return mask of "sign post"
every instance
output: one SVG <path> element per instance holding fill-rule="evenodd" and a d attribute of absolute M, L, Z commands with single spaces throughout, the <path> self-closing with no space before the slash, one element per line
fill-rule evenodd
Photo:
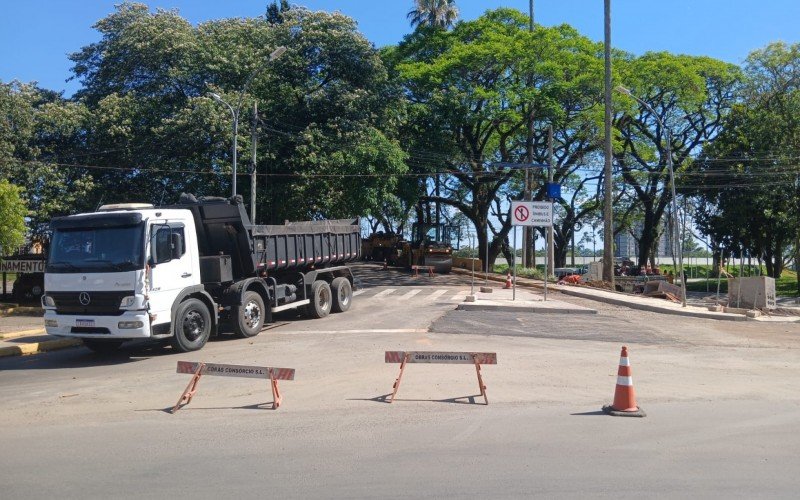
<path fill-rule="evenodd" d="M 512 226 L 552 227 L 553 223 L 553 202 L 536 202 L 512 201 L 511 206 L 511 210 Z M 547 301 L 547 271 L 549 263 L 549 251 L 545 251 L 545 258 L 544 295 L 544 300 Z M 516 248 L 516 228 L 515 230 L 515 246 Z M 514 280 L 516 283 L 516 271 Z M 514 258 L 517 256 L 515 251 Z M 514 290 L 516 285 L 514 282 Z"/>

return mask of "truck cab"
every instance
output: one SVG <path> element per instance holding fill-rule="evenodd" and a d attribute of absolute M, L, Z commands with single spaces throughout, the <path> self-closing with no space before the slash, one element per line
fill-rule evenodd
<path fill-rule="evenodd" d="M 194 221 L 189 210 L 157 209 L 139 203 L 103 206 L 99 212 L 59 218 L 52 222 L 53 237 L 45 274 L 45 294 L 42 299 L 46 332 L 51 335 L 82 338 L 87 346 L 96 350 L 112 350 L 129 339 L 169 337 L 173 306 L 180 295 L 189 290 L 202 291 Z"/>

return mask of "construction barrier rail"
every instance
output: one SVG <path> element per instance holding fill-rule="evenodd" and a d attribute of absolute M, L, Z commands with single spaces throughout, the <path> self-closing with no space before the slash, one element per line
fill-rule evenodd
<path fill-rule="evenodd" d="M 416 265 L 412 265 L 413 276 L 418 277 L 420 271 L 427 272 L 430 277 L 435 276 L 434 270 L 434 266 Z"/>
<path fill-rule="evenodd" d="M 189 404 L 196 393 L 198 384 L 202 375 L 269 379 L 273 396 L 273 409 L 277 409 L 280 405 L 282 400 L 277 380 L 294 380 L 295 368 L 278 368 L 258 366 L 219 364 L 196 362 L 178 361 L 176 372 L 180 374 L 192 374 L 192 378 L 176 404 L 171 410 L 171 414 Z"/>
<path fill-rule="evenodd" d="M 497 353 L 455 352 L 421 351 L 385 351 L 385 363 L 401 363 L 400 372 L 393 386 L 393 391 L 389 403 L 393 402 L 400 385 L 404 370 L 407 363 L 463 364 L 474 364 L 476 371 L 480 393 L 488 406 L 488 398 L 486 392 L 486 387 L 483 381 L 481 373 L 481 364 L 497 364 Z"/>

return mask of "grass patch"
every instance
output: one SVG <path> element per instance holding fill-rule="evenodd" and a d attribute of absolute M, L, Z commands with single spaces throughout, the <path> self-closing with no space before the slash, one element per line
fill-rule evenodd
<path fill-rule="evenodd" d="M 784 270 L 780 278 L 775 281 L 776 292 L 776 296 L 781 297 L 798 297 L 797 284 L 797 272 L 790 270 Z M 691 281 L 687 283 L 687 290 L 691 291 L 702 292 L 708 291 L 714 293 L 717 289 L 717 278 L 713 277 L 695 281 Z M 728 290 L 728 283 L 727 279 L 723 278 L 719 280 L 720 294 L 727 294 Z"/>
<path fill-rule="evenodd" d="M 543 280 L 544 276 L 544 266 L 536 266 L 536 268 L 527 268 L 518 265 L 516 268 L 516 276 L 526 278 Z M 510 270 L 514 275 L 514 272 L 512 268 L 506 264 L 495 264 L 493 273 L 505 275 Z M 548 281 L 553 281 L 555 280 L 553 276 L 551 276 Z"/>

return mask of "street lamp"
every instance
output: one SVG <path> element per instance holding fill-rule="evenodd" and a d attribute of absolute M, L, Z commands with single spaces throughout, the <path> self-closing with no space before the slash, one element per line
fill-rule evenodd
<path fill-rule="evenodd" d="M 261 65 L 254 70 L 248 77 L 243 87 L 238 94 L 237 103 L 235 108 L 227 102 L 218 94 L 210 91 L 208 95 L 218 102 L 225 104 L 231 112 L 233 123 L 232 169 L 233 167 L 232 180 L 232 196 L 235 197 L 237 193 L 237 150 L 238 124 L 241 106 L 244 95 L 254 77 L 263 70 L 265 66 Z M 267 62 L 273 61 L 282 55 L 286 50 L 286 46 L 278 46 L 269 56 Z"/>
<path fill-rule="evenodd" d="M 685 278 L 683 274 L 683 264 L 682 259 L 683 247 L 683 243 L 681 239 L 677 222 L 677 206 L 674 174 L 671 151 L 671 134 L 670 130 L 664 123 L 654 109 L 646 102 L 632 94 L 630 90 L 623 86 L 619 85 L 614 89 L 632 98 L 647 109 L 653 116 L 666 133 L 666 140 L 667 164 L 670 177 L 672 201 L 673 223 L 673 240 L 678 246 L 678 269 L 676 274 L 680 277 L 681 281 L 682 297 L 682 307 L 686 307 L 686 287 Z"/>

